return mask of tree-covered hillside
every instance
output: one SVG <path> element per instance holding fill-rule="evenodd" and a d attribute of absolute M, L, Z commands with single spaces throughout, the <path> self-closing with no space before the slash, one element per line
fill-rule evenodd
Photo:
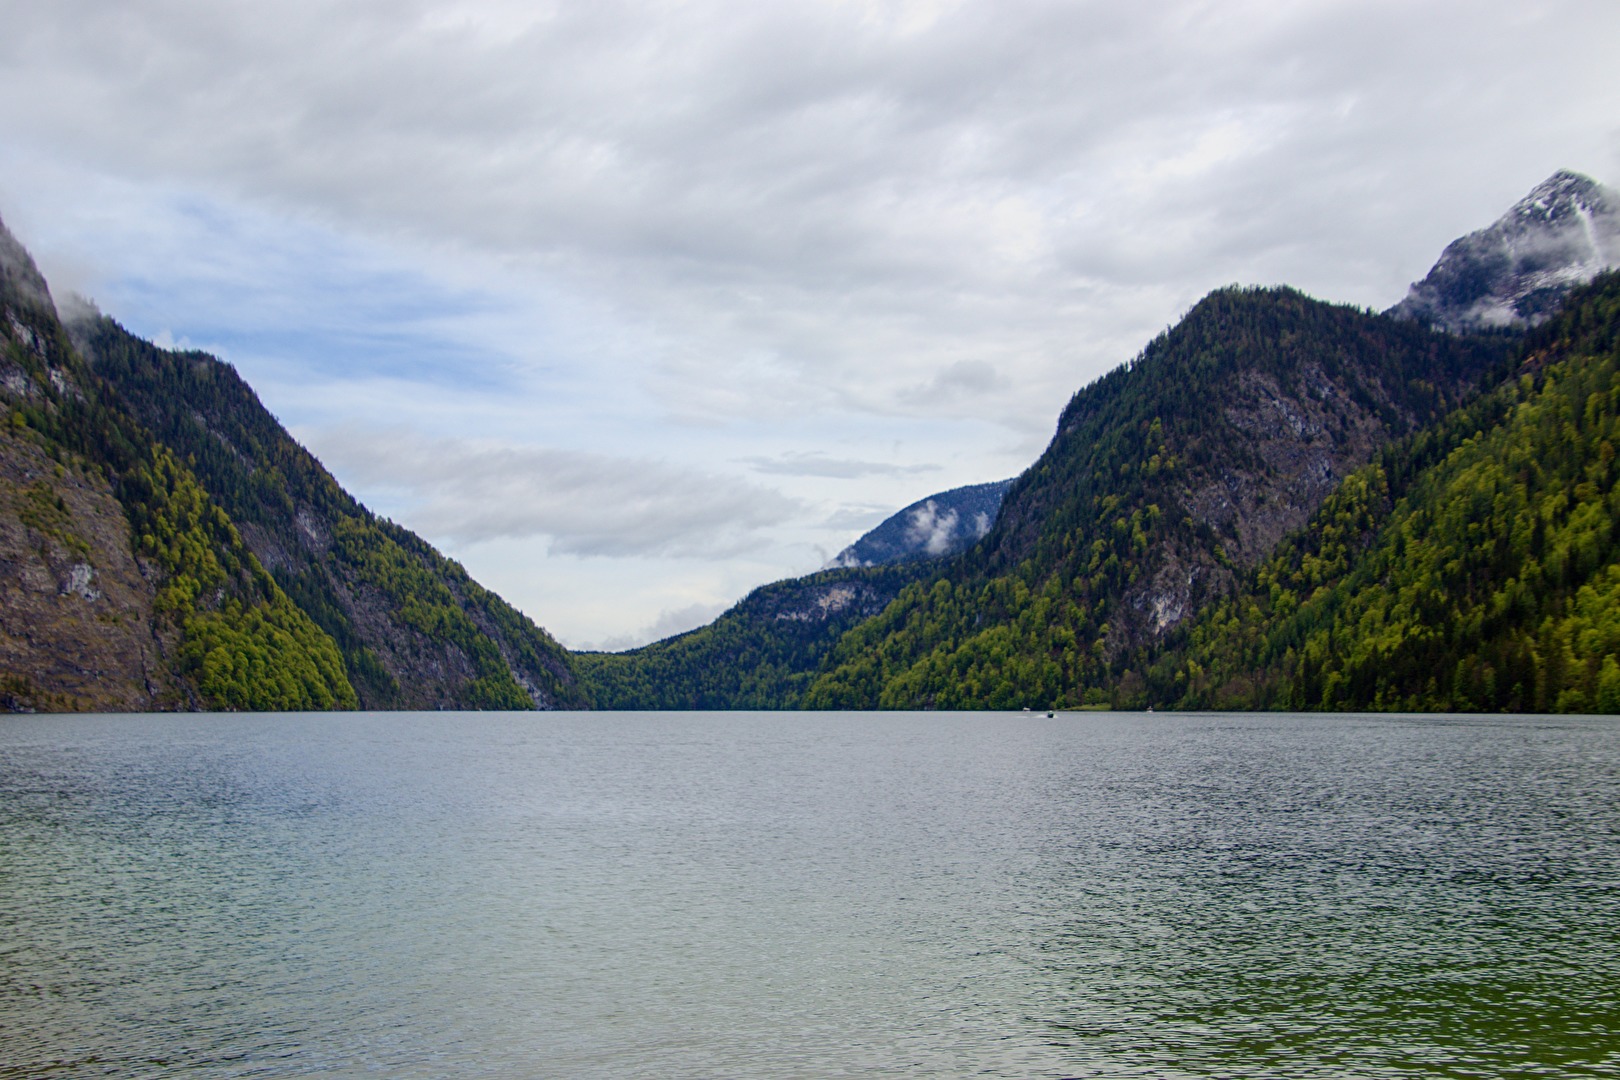
<path fill-rule="evenodd" d="M 0 707 L 40 709 L 244 709 L 581 707 L 588 704 L 565 651 L 537 626 L 415 535 L 364 510 L 271 416 L 232 368 L 205 354 L 170 352 L 130 335 L 110 319 L 87 313 L 65 328 L 46 285 L 25 250 L 0 226 L 0 562 Z"/>
<path fill-rule="evenodd" d="M 1234 589 L 1241 573 L 1264 558 L 1283 535 L 1303 524 L 1340 481 L 1385 444 L 1450 411 L 1505 361 L 1510 338 L 1458 338 L 1385 316 L 1323 303 L 1288 289 L 1230 289 L 1211 294 L 1132 362 L 1079 392 L 1065 409 L 1049 450 L 1011 488 L 990 536 L 945 572 L 909 586 L 889 608 L 842 638 L 802 703 L 811 708 L 996 708 L 1096 701 L 1140 694 L 1143 676 L 1132 661 L 1200 607 Z"/>
<path fill-rule="evenodd" d="M 352 498 L 305 448 L 292 439 L 233 368 L 204 353 L 166 351 L 132 335 L 102 315 L 72 325 L 74 337 L 97 371 L 144 426 L 187 461 L 203 487 L 237 522 L 244 540 L 289 597 L 337 643 L 349 678 L 366 708 L 570 708 L 588 705 L 567 653 L 532 621 L 469 578 L 464 569 L 407 530 L 376 517 Z"/>
<path fill-rule="evenodd" d="M 0 226 L 0 425 L 0 550 L 8 563 L 0 592 L 0 695 L 9 708 L 83 709 L 87 708 L 350 709 L 358 702 L 335 643 L 291 601 L 244 544 L 229 517 L 198 483 L 193 473 L 132 418 L 113 391 L 86 366 L 61 326 L 45 283 L 20 245 Z"/>
<path fill-rule="evenodd" d="M 1188 707 L 1253 707 L 1620 712 L 1620 494 L 1615 487 L 1620 429 L 1620 274 L 1609 274 L 1570 297 L 1558 318 L 1530 334 L 1518 376 L 1429 429 L 1389 449 L 1335 492 L 1310 525 L 1261 565 L 1244 594 L 1217 604 L 1198 618 L 1175 649 L 1156 661 L 1146 696 Z"/>

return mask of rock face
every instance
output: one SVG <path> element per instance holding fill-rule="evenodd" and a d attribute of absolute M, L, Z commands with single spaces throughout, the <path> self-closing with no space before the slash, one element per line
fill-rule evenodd
<path fill-rule="evenodd" d="M 184 704 L 184 696 L 168 675 L 167 651 L 154 630 L 155 584 L 133 556 L 128 522 L 104 475 L 57 462 L 37 444 L 7 425 L 0 429 L 0 573 L 6 583 L 0 598 L 0 709 L 50 710 L 68 707 L 100 711 L 148 710 Z"/>
<path fill-rule="evenodd" d="M 61 332 L 48 287 L 24 247 L 0 224 L 0 709 L 34 711 L 63 709 L 124 710 L 172 707 L 186 703 L 184 689 L 169 675 L 169 648 L 153 615 L 158 585 L 133 554 L 129 522 L 105 472 L 28 424 L 28 413 L 45 414 L 82 395 L 73 354 Z"/>
<path fill-rule="evenodd" d="M 1454 332 L 1539 324 L 1553 312 L 1572 287 L 1591 281 L 1601 270 L 1620 264 L 1620 195 L 1589 178 L 1569 171 L 1559 171 L 1534 189 L 1493 224 L 1450 243 L 1432 269 L 1390 313 Z"/>
<path fill-rule="evenodd" d="M 1397 321 L 1319 302 L 1291 290 L 1227 290 L 1209 295 L 1123 375 L 1118 401 L 1087 387 L 1070 403 L 1051 447 L 1011 493 L 985 549 L 1000 566 L 1070 562 L 1133 503 L 1157 505 L 1165 517 L 1186 527 L 1153 529 L 1139 552 L 1120 552 L 1133 577 L 1118 593 L 1104 648 L 1109 655 L 1156 640 L 1267 555 L 1282 536 L 1300 527 L 1344 477 L 1370 459 L 1377 448 L 1431 421 L 1468 396 L 1499 354 Z M 1089 487 L 1088 499 L 1117 498 L 1118 508 L 1101 514 L 1075 497 Z"/>
<path fill-rule="evenodd" d="M 1004 495 L 1013 482 L 1009 480 L 960 487 L 919 500 L 893 515 L 841 552 L 831 563 L 831 567 L 879 566 L 911 560 L 941 558 L 961 551 L 986 535 L 995 521 Z"/>

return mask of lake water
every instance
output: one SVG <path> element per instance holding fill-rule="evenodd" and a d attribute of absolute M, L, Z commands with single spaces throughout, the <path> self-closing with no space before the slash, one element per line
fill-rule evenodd
<path fill-rule="evenodd" d="M 1448 718 L 1258 715 L 753 714 L 749 713 L 34 717 L 0 719 L 0 1076 L 815 1077 L 890 1075 L 1112 1077 L 1403 1077 L 1620 1076 L 1620 724 L 1610 718 Z"/>

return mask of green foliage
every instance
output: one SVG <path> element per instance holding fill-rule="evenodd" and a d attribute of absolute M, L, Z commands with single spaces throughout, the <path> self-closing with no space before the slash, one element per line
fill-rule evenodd
<path fill-rule="evenodd" d="M 193 613 L 183 623 L 184 640 L 180 651 L 181 670 L 191 675 L 204 698 L 215 709 L 270 711 L 322 710 L 357 707 L 357 698 L 345 675 L 341 656 L 332 642 L 280 591 L 265 601 L 246 606 L 238 599 L 227 600 L 221 610 Z"/>
<path fill-rule="evenodd" d="M 18 515 L 21 522 L 41 535 L 54 539 L 65 548 L 84 557 L 88 557 L 89 544 L 74 528 L 71 514 L 61 494 L 48 481 L 40 480 L 29 486 L 23 493 Z"/>
<path fill-rule="evenodd" d="M 1017 573 L 952 581 L 948 576 L 909 586 L 885 612 L 847 634 L 833 652 L 828 671 L 817 680 L 805 697 L 806 708 L 1011 708 L 1079 701 L 1075 690 L 1107 666 L 1101 643 L 1116 596 L 1132 579 L 1132 565 L 1163 526 L 1163 516 L 1153 504 L 1118 518 L 1085 553 L 1085 561 L 1059 569 L 1040 582 L 1038 593 Z"/>
<path fill-rule="evenodd" d="M 367 583 L 381 590 L 391 600 L 396 618 L 432 640 L 449 642 L 461 648 L 470 659 L 475 672 L 462 694 L 466 707 L 477 709 L 531 710 L 535 703 L 515 681 L 493 640 L 478 630 L 442 579 L 430 571 L 420 558 L 414 557 L 371 521 L 359 516 L 338 517 L 333 532 L 333 550 Z"/>
<path fill-rule="evenodd" d="M 1351 477 L 1321 509 L 1310 527 L 1284 544 L 1255 574 L 1250 589 L 1205 611 L 1173 649 L 1153 663 L 1153 691 L 1188 707 L 1260 707 L 1493 711 L 1613 711 L 1620 695 L 1620 492 L 1615 492 L 1615 449 L 1620 437 L 1620 275 L 1608 275 L 1570 298 L 1562 315 L 1530 338 L 1522 375 L 1381 456 L 1380 462 Z"/>
<path fill-rule="evenodd" d="M 156 445 L 150 464 L 135 469 L 122 487 L 138 554 L 162 568 L 164 581 L 157 598 L 158 611 L 171 614 L 181 626 L 180 670 L 192 679 L 207 706 L 214 709 L 315 710 L 357 707 L 358 701 L 335 644 L 285 594 L 242 543 L 234 525 L 167 449 Z"/>

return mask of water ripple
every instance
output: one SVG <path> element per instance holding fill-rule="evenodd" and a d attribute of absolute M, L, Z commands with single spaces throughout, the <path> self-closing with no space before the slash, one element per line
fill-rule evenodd
<path fill-rule="evenodd" d="M 1608 719 L 1265 716 L 623 715 L 368 715 L 14 718 L 0 724 L 0 1077 L 559 1076 L 1620 1077 L 1620 726 Z"/>

